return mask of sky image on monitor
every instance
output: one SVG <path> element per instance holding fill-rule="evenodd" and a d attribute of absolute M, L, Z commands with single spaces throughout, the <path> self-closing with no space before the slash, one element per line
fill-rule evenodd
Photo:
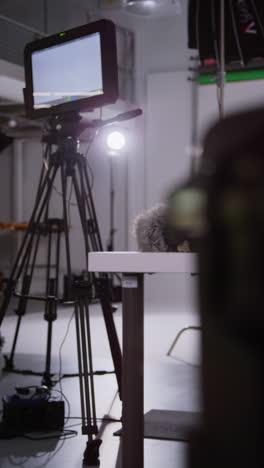
<path fill-rule="evenodd" d="M 33 103 L 34 109 L 47 108 L 54 106 L 103 94 L 102 60 L 101 49 L 100 32 L 65 42 L 61 44 L 34 52 L 32 56 Z"/>

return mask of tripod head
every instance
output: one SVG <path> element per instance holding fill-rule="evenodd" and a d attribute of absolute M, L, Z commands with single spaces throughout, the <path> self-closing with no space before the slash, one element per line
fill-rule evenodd
<path fill-rule="evenodd" d="M 59 146 L 63 140 L 70 138 L 76 140 L 84 130 L 88 126 L 81 123 L 82 116 L 77 112 L 69 112 L 67 113 L 51 117 L 48 122 L 49 124 L 49 128 L 46 134 L 43 136 L 42 141 L 46 143 L 51 145 L 53 144 Z"/>
<path fill-rule="evenodd" d="M 58 144 L 64 138 L 69 138 L 67 137 L 75 138 L 79 137 L 86 129 L 91 129 L 95 130 L 117 122 L 129 120 L 139 116 L 143 113 L 141 109 L 133 109 L 135 110 L 128 111 L 124 113 L 119 114 L 112 118 L 105 120 L 99 119 L 95 119 L 87 122 L 81 122 L 82 116 L 77 112 L 70 112 L 52 117 L 49 120 L 50 129 L 48 134 L 44 136 L 42 141 L 52 144 Z"/>
<path fill-rule="evenodd" d="M 141 109 L 134 109 L 117 115 L 114 117 L 106 120 L 98 119 L 82 122 L 82 116 L 77 112 L 69 112 L 51 117 L 49 120 L 49 128 L 47 133 L 43 136 L 42 141 L 50 145 L 56 145 L 63 151 L 70 152 L 76 152 L 78 145 L 78 139 L 85 130 L 90 130 L 90 134 L 88 138 L 91 142 L 99 129 L 117 122 L 125 121 L 139 116 L 143 113 Z"/>

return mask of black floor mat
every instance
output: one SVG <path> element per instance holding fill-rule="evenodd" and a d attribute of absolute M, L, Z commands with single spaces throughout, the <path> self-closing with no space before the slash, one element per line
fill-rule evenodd
<path fill-rule="evenodd" d="M 190 433 L 194 428 L 198 426 L 201 420 L 201 413 L 197 412 L 176 411 L 168 410 L 159 410 L 153 409 L 144 415 L 144 437 L 149 438 L 170 440 L 183 441 L 189 441 Z M 113 434 L 115 435 L 122 436 L 122 429 L 121 429 Z"/>

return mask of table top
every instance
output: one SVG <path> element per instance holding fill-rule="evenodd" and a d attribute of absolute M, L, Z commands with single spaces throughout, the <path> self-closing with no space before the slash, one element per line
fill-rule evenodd
<path fill-rule="evenodd" d="M 166 253 L 162 252 L 158 253 L 150 252 L 133 252 L 129 251 L 123 252 L 92 252 L 88 254 L 88 270 L 92 272 L 127 273 L 187 273 L 198 273 L 197 254 L 193 253 Z"/>

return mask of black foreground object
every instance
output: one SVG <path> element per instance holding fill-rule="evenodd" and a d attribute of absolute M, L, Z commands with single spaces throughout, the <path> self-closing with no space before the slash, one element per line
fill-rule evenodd
<path fill-rule="evenodd" d="M 174 230 L 182 220 L 188 219 L 189 228 L 197 235 L 199 273 L 198 278 L 199 306 L 201 322 L 202 368 L 201 376 L 203 412 L 200 427 L 194 429 L 191 435 L 188 456 L 188 468 L 212 467 L 217 468 L 227 467 L 260 468 L 264 466 L 263 442 L 263 384 L 264 328 L 263 306 L 264 214 L 263 204 L 264 194 L 264 156 L 263 145 L 264 107 L 230 115 L 213 125 L 205 137 L 203 156 L 199 172 L 182 187 L 176 187 L 172 200 L 174 206 L 183 208 L 174 210 Z M 182 192 L 192 194 L 197 203 L 192 205 L 193 211 L 186 213 L 186 203 L 181 206 Z"/>

